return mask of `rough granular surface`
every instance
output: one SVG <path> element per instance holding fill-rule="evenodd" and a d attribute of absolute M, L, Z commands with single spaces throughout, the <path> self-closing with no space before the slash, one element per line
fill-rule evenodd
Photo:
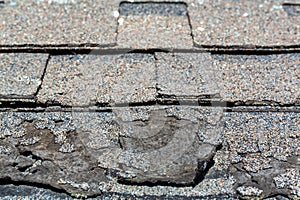
<path fill-rule="evenodd" d="M 0 0 L 0 199 L 88 199 L 92 200 L 125 199 L 155 200 L 238 199 L 286 200 L 300 198 L 300 134 L 300 5 L 299 0 L 218 0 L 214 1 L 204 0 L 98 0 Z"/>
<path fill-rule="evenodd" d="M 292 104 L 299 103 L 300 95 L 300 56 L 297 52 L 293 54 L 253 55 L 213 55 L 214 67 L 219 71 L 216 74 L 218 84 L 220 89 L 221 97 L 224 101 L 232 102 L 269 103 L 267 102 L 282 104 Z"/>
<path fill-rule="evenodd" d="M 81 1 L 73 0 L 45 0 L 41 1 L 35 0 L 23 0 L 21 1 L 4 1 L 0 9 L 0 46 L 12 46 L 16 45 L 21 46 L 25 45 L 30 46 L 62 46 L 75 45 L 73 46 L 88 45 L 107 46 L 116 44 L 117 19 L 114 15 L 114 11 L 117 12 L 117 1 L 91 0 L 85 0 Z"/>
<path fill-rule="evenodd" d="M 122 47 L 142 49 L 156 48 L 171 49 L 175 48 L 178 49 L 185 49 L 194 47 L 187 13 L 186 5 L 182 3 L 147 3 L 121 3 L 120 8 L 120 16 L 118 20 L 118 37 L 117 41 L 119 46 Z"/>
<path fill-rule="evenodd" d="M 42 54 L 20 53 L 0 53 L 0 99 L 23 98 L 29 98 L 33 99 L 35 94 L 38 90 L 39 86 L 41 85 L 43 72 L 46 66 L 47 60 L 49 56 L 48 54 Z"/>
<path fill-rule="evenodd" d="M 237 180 L 238 185 L 249 185 L 257 188 L 255 194 L 252 192 L 246 194 L 260 195 L 289 194 L 299 195 L 299 182 L 287 182 L 287 176 L 294 180 L 299 176 L 299 167 L 300 143 L 299 138 L 300 128 L 300 114 L 289 112 L 234 112 L 232 113 L 226 113 L 224 118 L 225 128 L 225 136 L 230 152 L 230 159 L 235 168 L 232 172 Z M 241 187 L 238 191 L 242 194 L 246 193 Z M 273 179 L 276 180 L 274 185 Z M 283 188 L 288 189 L 283 191 Z M 296 170 L 297 172 L 292 172 Z"/>
<path fill-rule="evenodd" d="M 212 3 L 208 0 L 195 1 L 189 3 L 189 14 L 191 18 L 191 22 L 193 29 L 194 42 L 199 46 L 205 45 L 214 46 L 254 46 L 264 47 L 279 46 L 292 46 L 300 44 L 300 18 L 299 14 L 290 15 L 285 9 L 282 1 L 269 0 L 245 1 L 247 0 L 240 1 L 230 0 L 225 2 L 221 0 L 217 0 Z M 288 6 L 292 9 L 298 9 L 293 6 Z"/>
<path fill-rule="evenodd" d="M 217 83 L 215 79 L 216 73 L 218 73 L 214 68 L 213 63 L 211 58 L 211 54 L 207 53 L 173 53 L 175 54 L 167 53 L 157 53 L 155 54 L 157 66 L 157 87 L 159 95 L 167 96 L 179 99 L 193 99 L 204 98 L 207 96 L 215 96 L 219 94 Z"/>
<path fill-rule="evenodd" d="M 44 103 L 58 103 L 62 105 L 80 106 L 89 105 L 95 105 L 96 103 L 107 104 L 133 103 L 153 101 L 156 95 L 155 86 L 155 68 L 154 57 L 149 54 L 130 54 L 126 55 L 91 55 L 59 56 L 54 56 L 50 59 L 45 76 L 45 79 L 42 85 L 41 90 L 38 95 L 38 101 Z"/>
<path fill-rule="evenodd" d="M 222 163 L 227 160 L 217 161 L 223 158 L 222 152 L 215 157 L 217 147 L 222 141 L 222 109 L 173 106 L 159 107 L 117 108 L 110 112 L 43 112 L 39 113 L 27 112 L 2 112 L 0 125 L 1 139 L 0 148 L 1 162 L 0 179 L 7 178 L 16 182 L 22 180 L 35 183 L 47 184 L 52 187 L 65 190 L 70 193 L 76 192 L 82 195 L 100 194 L 101 191 L 116 185 L 114 193 L 126 186 L 120 183 L 127 182 L 133 185 L 148 182 L 158 185 L 162 184 L 169 185 L 173 184 L 190 186 L 198 184 L 198 176 L 206 174 L 214 158 L 219 164 L 210 172 L 211 180 L 207 184 L 212 187 L 218 187 L 213 185 L 216 180 L 233 182 L 222 175 L 218 175 L 217 171 L 227 166 Z M 192 186 L 187 188 L 187 194 L 202 195 L 192 190 Z M 167 193 L 172 187 L 168 185 L 162 192 Z M 149 190 L 148 195 L 156 195 Z M 175 193 L 179 194 L 180 188 L 177 192 L 174 187 Z M 56 171 L 55 175 L 50 175 Z"/>

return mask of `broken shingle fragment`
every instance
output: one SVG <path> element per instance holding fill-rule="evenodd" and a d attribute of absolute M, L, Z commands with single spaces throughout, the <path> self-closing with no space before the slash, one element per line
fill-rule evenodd
<path fill-rule="evenodd" d="M 191 108 L 172 106 L 170 107 L 150 107 L 146 110 L 142 108 L 128 108 L 115 110 L 119 123 L 122 127 L 120 135 L 120 142 L 122 149 L 116 149 L 106 153 L 99 157 L 99 165 L 115 173 L 120 182 L 135 184 L 141 184 L 150 183 L 157 184 L 194 185 L 198 183 L 198 177 L 204 175 L 208 165 L 211 161 L 216 151 L 216 148 L 222 139 L 222 111 L 215 108 L 199 108 L 195 107 Z M 127 116 L 131 116 L 135 113 L 145 113 L 146 117 L 142 114 L 131 119 Z M 198 132 L 202 132 L 204 138 L 198 138 Z"/>
<path fill-rule="evenodd" d="M 113 123 L 113 117 L 111 113 L 83 113 L 61 112 L 46 112 L 42 113 L 26 112 L 1 112 L 0 117 L 0 180 L 8 179 L 14 182 L 27 182 L 47 185 L 54 188 L 64 190 L 71 194 L 75 192 L 84 195 L 92 195 L 101 193 L 97 184 L 103 181 L 107 181 L 104 170 L 97 167 L 96 156 L 93 151 L 103 148 L 113 148 L 118 146 L 117 141 L 114 137 L 118 137 L 118 128 L 116 123 Z M 107 130 L 111 131 L 108 134 Z"/>

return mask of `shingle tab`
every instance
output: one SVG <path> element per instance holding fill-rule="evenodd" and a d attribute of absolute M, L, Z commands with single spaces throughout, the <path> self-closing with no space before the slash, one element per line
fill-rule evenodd
<path fill-rule="evenodd" d="M 193 44 L 190 27 L 188 19 L 186 5 L 182 3 L 151 3 L 120 3 L 120 13 L 117 42 L 120 47 L 144 49 L 153 48 L 174 48 L 181 49 L 192 48 Z"/>
<path fill-rule="evenodd" d="M 202 0 L 200 1 L 192 1 L 189 5 L 189 14 L 191 18 L 191 23 L 193 28 L 194 42 L 200 47 L 201 45 L 218 46 L 253 46 L 263 47 L 282 46 L 291 46 L 300 45 L 300 15 L 288 15 L 283 6 L 282 1 L 268 0 L 267 1 L 263 0 L 252 1 L 244 0 L 239 1 L 231 0 L 226 1 L 218 0 L 212 2 L 208 0 Z"/>
<path fill-rule="evenodd" d="M 84 0 L 80 1 L 76 0 L 45 0 L 41 1 L 31 0 L 25 0 L 21 1 L 5 1 L 0 10 L 0 46 L 59 46 L 68 46 L 72 45 L 76 46 L 93 44 L 91 45 L 106 46 L 116 44 L 116 39 L 117 19 L 114 15 L 114 11 L 117 12 L 118 8 L 117 1 L 91 0 Z"/>
<path fill-rule="evenodd" d="M 107 104 L 141 103 L 155 100 L 156 91 L 155 86 L 155 68 L 154 57 L 149 54 L 128 54 L 124 55 L 105 55 L 101 56 L 95 55 L 57 56 L 53 56 L 50 61 L 40 93 L 38 95 L 38 102 L 51 103 L 55 102 L 64 105 L 76 106 L 95 105 L 96 103 Z"/>
<path fill-rule="evenodd" d="M 49 56 L 48 54 L 42 54 L 20 53 L 0 53 L 0 98 L 4 99 L 19 98 L 26 99 L 24 98 L 29 98 L 33 99 L 35 94 L 40 86 L 43 73 L 46 66 L 47 60 Z"/>
<path fill-rule="evenodd" d="M 300 54 L 296 53 L 292 54 L 281 54 L 259 55 L 213 55 L 214 64 L 216 69 L 219 71 L 216 75 L 216 79 L 220 89 L 221 99 L 225 101 L 234 102 L 242 101 L 240 102 L 261 103 L 266 102 L 284 104 L 292 104 L 299 103 L 300 95 Z"/>
<path fill-rule="evenodd" d="M 219 92 L 215 78 L 216 72 L 213 68 L 211 54 L 207 53 L 173 53 L 175 54 L 167 53 L 156 53 L 157 76 L 158 80 L 157 87 L 160 95 L 173 97 L 179 99 L 191 99 L 204 98 L 208 96 L 215 96 L 219 94 Z"/>

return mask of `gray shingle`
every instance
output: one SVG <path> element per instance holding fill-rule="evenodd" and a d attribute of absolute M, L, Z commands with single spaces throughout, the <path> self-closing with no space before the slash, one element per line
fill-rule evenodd
<path fill-rule="evenodd" d="M 157 82 L 158 93 L 164 96 L 168 96 L 175 99 L 189 99 L 208 98 L 212 98 L 220 93 L 219 92 L 215 78 L 217 72 L 214 70 L 210 53 L 176 53 L 172 54 L 164 53 L 156 53 L 157 72 L 158 84 Z"/>
<path fill-rule="evenodd" d="M 189 14 L 191 18 L 191 22 L 193 29 L 194 40 L 197 46 L 201 47 L 201 45 L 218 46 L 247 46 L 251 47 L 258 46 L 266 47 L 277 46 L 292 46 L 300 44 L 300 15 L 289 16 L 282 5 L 282 1 L 266 0 L 251 1 L 243 0 L 239 1 L 231 0 L 227 1 L 219 0 L 212 2 L 208 0 L 203 0 L 199 1 L 192 1 L 189 5 Z"/>
<path fill-rule="evenodd" d="M 216 74 L 216 79 L 219 86 L 222 100 L 232 102 L 239 102 L 237 101 L 252 103 L 262 103 L 295 104 L 299 103 L 300 95 L 300 54 L 295 53 L 293 54 L 282 54 L 260 55 L 213 55 L 213 57 L 215 68 L 219 71 Z"/>
<path fill-rule="evenodd" d="M 34 95 L 37 91 L 41 83 L 41 79 L 49 56 L 48 54 L 43 54 L 21 53 L 0 53 L 0 98 L 5 99 L 21 98 L 24 99 L 28 98 L 33 99 Z"/>
<path fill-rule="evenodd" d="M 93 44 L 99 46 L 106 46 L 116 44 L 117 17 L 113 15 L 118 11 L 118 1 L 106 1 L 102 0 L 98 1 L 94 0 L 85 0 L 81 1 L 73 0 L 49 0 L 45 1 L 27 0 L 22 1 L 5 1 L 0 10 L 0 46 L 42 46 L 70 46 L 74 45 L 77 46 Z"/>
<path fill-rule="evenodd" d="M 120 6 L 120 13 L 117 42 L 120 47 L 143 49 L 156 48 L 168 48 L 185 49 L 192 48 L 193 44 L 190 27 L 187 14 L 186 5 L 182 3 L 151 3 L 122 3 Z"/>
<path fill-rule="evenodd" d="M 139 103 L 143 102 L 154 101 L 156 93 L 155 86 L 155 65 L 153 55 L 137 54 L 128 54 L 126 55 L 87 55 L 65 56 L 53 56 L 50 61 L 41 90 L 38 95 L 38 101 L 44 103 L 51 103 L 55 102 L 64 105 L 76 106 L 95 105 L 97 102 L 103 104 L 114 104 Z"/>

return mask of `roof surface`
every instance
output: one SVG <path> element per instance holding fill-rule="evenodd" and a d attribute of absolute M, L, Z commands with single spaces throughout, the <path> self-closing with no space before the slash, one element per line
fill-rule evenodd
<path fill-rule="evenodd" d="M 105 199 L 300 199 L 300 2 L 296 0 L 260 0 L 256 1 L 238 0 L 215 1 L 201 0 L 106 1 L 86 0 L 36 0 L 14 1 L 0 1 L 0 199 L 72 199 L 76 198 Z"/>

